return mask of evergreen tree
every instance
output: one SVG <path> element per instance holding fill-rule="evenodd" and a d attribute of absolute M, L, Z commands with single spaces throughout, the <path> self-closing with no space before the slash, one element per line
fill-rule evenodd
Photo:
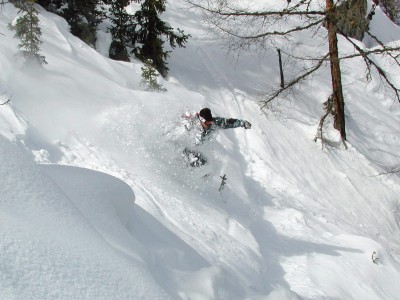
<path fill-rule="evenodd" d="M 110 14 L 109 18 L 112 24 L 112 27 L 108 28 L 112 36 L 112 41 L 109 52 L 109 57 L 116 60 L 129 61 L 129 54 L 128 56 L 127 46 L 130 42 L 130 38 L 129 34 L 132 27 L 132 20 L 133 16 L 127 13 L 126 6 L 130 4 L 133 0 L 110 0 Z"/>
<path fill-rule="evenodd" d="M 37 4 L 41 5 L 41 6 L 47 10 L 49 6 L 50 6 L 52 1 L 50 0 L 37 0 Z"/>
<path fill-rule="evenodd" d="M 145 62 L 143 67 L 141 68 L 142 72 L 142 78 L 141 85 L 143 85 L 147 86 L 147 90 L 149 91 L 162 92 L 166 92 L 167 90 L 161 86 L 158 82 L 158 77 L 159 75 L 157 71 L 153 66 L 153 63 L 151 59 L 147 59 Z"/>
<path fill-rule="evenodd" d="M 140 10 L 135 13 L 135 22 L 136 22 L 132 39 L 132 43 L 134 46 L 133 52 L 136 56 L 143 61 L 150 59 L 153 61 L 153 65 L 163 77 L 167 76 L 168 72 L 167 62 L 166 61 L 171 51 L 165 51 L 163 37 L 169 38 L 170 47 L 175 48 L 177 44 L 179 47 L 183 47 L 190 35 L 186 35 L 178 27 L 177 32 L 158 17 L 166 10 L 166 0 L 143 0 Z"/>
<path fill-rule="evenodd" d="M 101 20 L 102 14 L 97 8 L 97 0 L 68 0 L 68 4 L 66 8 L 62 9 L 61 15 L 66 19 L 70 26 L 71 33 L 79 38 L 88 44 L 94 47 L 96 42 L 96 35 L 97 27 Z"/>
<path fill-rule="evenodd" d="M 15 36 L 20 39 L 20 43 L 18 46 L 20 50 L 20 55 L 24 57 L 28 63 L 37 63 L 40 65 L 46 63 L 44 56 L 40 54 L 40 44 L 42 43 L 40 39 L 42 33 L 39 24 L 38 12 L 35 8 L 35 0 L 29 0 L 16 4 L 16 7 L 20 8 L 23 13 L 16 21 L 15 25 L 9 26 L 16 31 Z"/>
<path fill-rule="evenodd" d="M 38 4 L 42 5 L 47 10 L 64 17 L 70 26 L 71 33 L 90 45 L 95 46 L 96 40 L 96 33 L 98 25 L 104 17 L 104 13 L 100 9 L 99 4 L 106 1 L 94 0 L 38 0 Z"/>

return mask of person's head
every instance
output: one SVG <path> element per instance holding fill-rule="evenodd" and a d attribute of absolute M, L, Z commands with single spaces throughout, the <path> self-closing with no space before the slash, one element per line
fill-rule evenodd
<path fill-rule="evenodd" d="M 200 110 L 199 115 L 200 120 L 203 127 L 207 129 L 208 128 L 210 127 L 213 121 L 213 119 L 211 111 L 209 108 L 202 108 L 204 109 Z"/>

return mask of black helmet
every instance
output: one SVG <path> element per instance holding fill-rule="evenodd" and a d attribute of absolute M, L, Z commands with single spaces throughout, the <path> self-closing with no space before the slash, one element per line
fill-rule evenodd
<path fill-rule="evenodd" d="M 213 121 L 213 119 L 211 111 L 209 108 L 203 108 L 203 109 L 199 111 L 201 112 L 199 114 L 201 118 L 202 118 L 206 121 Z"/>

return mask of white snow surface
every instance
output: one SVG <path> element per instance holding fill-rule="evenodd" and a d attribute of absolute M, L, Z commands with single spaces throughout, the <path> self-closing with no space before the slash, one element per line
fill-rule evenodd
<path fill-rule="evenodd" d="M 389 90 L 385 89 L 376 74 L 369 84 L 365 84 L 365 67 L 361 59 L 346 60 L 342 64 L 347 120 L 348 150 L 340 144 L 337 132 L 327 125 L 325 135 L 335 145 L 327 146 L 313 140 L 323 111 L 322 105 L 330 93 L 329 65 L 297 89 L 293 100 L 279 99 L 267 114 L 263 114 L 257 101 L 260 92 L 279 87 L 279 69 L 275 48 L 262 53 L 243 53 L 238 57 L 223 51 L 218 38 L 201 25 L 201 14 L 185 8 L 180 0 L 170 0 L 164 17 L 172 26 L 181 28 L 192 35 L 186 49 L 175 49 L 169 60 L 170 76 L 159 82 L 169 90 L 165 93 L 149 93 L 139 84 L 141 63 L 135 60 L 130 63 L 112 61 L 105 56 L 111 38 L 105 32 L 99 33 L 98 52 L 70 34 L 66 21 L 40 9 L 40 25 L 42 29 L 42 52 L 48 63 L 41 68 L 27 68 L 15 58 L 18 41 L 7 26 L 18 16 L 18 10 L 8 3 L 0 10 L 0 104 L 11 97 L 11 101 L 0 108 L 0 299 L 316 299 L 399 299 L 400 291 L 400 174 L 382 174 L 400 167 L 400 105 Z M 194 169 L 187 166 L 180 155 L 185 146 L 194 147 L 191 136 L 182 131 L 180 116 L 187 111 L 197 111 L 203 107 L 210 107 L 215 115 L 249 120 L 253 126 L 251 130 L 241 128 L 219 131 L 215 138 L 200 147 L 210 163 L 204 168 Z M 379 10 L 372 25 L 374 33 L 395 44 L 400 32 Z M 327 51 L 322 30 L 298 46 L 298 53 Z M 387 61 L 376 59 L 390 71 L 390 77 L 400 85 L 398 70 Z M 284 58 L 288 78 L 300 69 Z M 340 38 L 341 52 L 353 51 L 351 45 Z M 224 189 L 218 192 L 223 174 L 228 177 Z M 374 250 L 379 258 L 373 263 L 372 257 Z"/>

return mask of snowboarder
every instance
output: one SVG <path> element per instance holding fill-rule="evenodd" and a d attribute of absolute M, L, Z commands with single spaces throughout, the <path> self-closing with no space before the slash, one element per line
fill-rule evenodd
<path fill-rule="evenodd" d="M 246 129 L 251 129 L 251 123 L 246 120 L 235 119 L 233 118 L 213 117 L 210 108 L 202 108 L 199 113 L 191 114 L 188 113 L 182 116 L 186 119 L 185 120 L 184 125 L 186 130 L 190 131 L 195 128 L 198 131 L 196 135 L 196 144 L 198 145 L 202 143 L 210 137 L 215 130 L 224 129 L 242 127 Z M 188 159 L 190 166 L 199 166 L 204 165 L 207 161 L 206 159 L 200 152 L 185 148 L 182 154 Z"/>

